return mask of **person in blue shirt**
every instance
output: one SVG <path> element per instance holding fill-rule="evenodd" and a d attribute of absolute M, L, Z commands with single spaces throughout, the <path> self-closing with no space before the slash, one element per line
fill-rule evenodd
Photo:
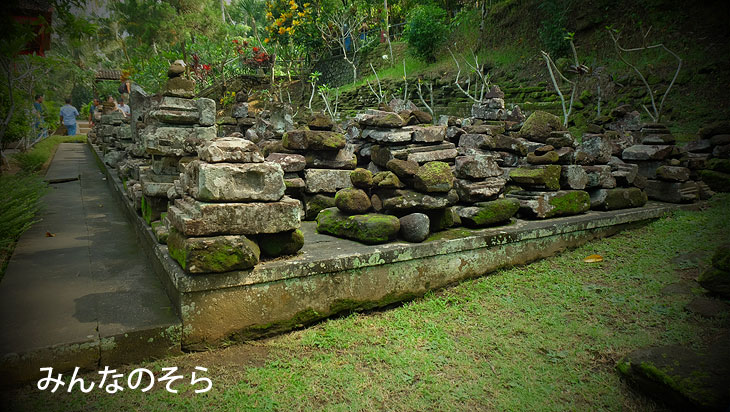
<path fill-rule="evenodd" d="M 62 123 L 66 128 L 68 136 L 75 136 L 77 127 L 76 119 L 79 115 L 78 111 L 75 107 L 71 105 L 71 99 L 66 97 L 65 101 L 65 105 L 61 107 L 60 112 L 60 119 Z"/>
<path fill-rule="evenodd" d="M 44 120 L 45 110 L 43 103 L 45 97 L 41 94 L 37 94 L 33 103 L 33 126 L 36 133 L 37 140 L 39 139 L 47 137 L 47 131 L 43 124 Z"/>

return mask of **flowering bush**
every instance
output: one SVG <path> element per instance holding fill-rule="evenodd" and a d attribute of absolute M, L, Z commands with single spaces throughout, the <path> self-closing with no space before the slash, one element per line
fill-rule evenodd
<path fill-rule="evenodd" d="M 236 52 L 239 57 L 239 60 L 242 67 L 246 67 L 251 69 L 266 68 L 270 68 L 273 64 L 275 59 L 275 55 L 270 54 L 261 48 L 254 46 L 249 49 L 249 45 L 248 41 L 236 39 L 234 39 L 233 42 Z"/>
<path fill-rule="evenodd" d="M 313 11 L 311 3 L 307 2 L 301 3 L 294 0 L 271 0 L 267 2 L 267 8 L 266 17 L 269 24 L 266 29 L 269 35 L 263 42 L 276 42 L 280 44 L 286 44 L 300 31 L 305 27 L 313 23 L 312 16 Z"/>
<path fill-rule="evenodd" d="M 197 82 L 205 82 L 210 74 L 211 68 L 211 64 L 203 64 L 198 54 L 194 53 L 191 58 L 192 58 L 192 62 L 190 65 L 190 73 L 192 78 Z"/>

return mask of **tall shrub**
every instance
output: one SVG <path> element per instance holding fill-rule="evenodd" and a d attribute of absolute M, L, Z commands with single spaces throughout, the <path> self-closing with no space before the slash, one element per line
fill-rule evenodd
<path fill-rule="evenodd" d="M 435 61 L 434 53 L 445 39 L 448 32 L 448 27 L 446 23 L 448 13 L 439 7 L 432 5 L 422 5 L 416 7 L 409 13 L 405 30 L 404 36 L 410 48 L 416 56 L 427 61 Z"/>

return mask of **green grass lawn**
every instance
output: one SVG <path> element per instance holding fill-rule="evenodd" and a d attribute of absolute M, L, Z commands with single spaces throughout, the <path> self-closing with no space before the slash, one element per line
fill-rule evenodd
<path fill-rule="evenodd" d="M 187 410 L 224 411 L 247 410 L 398 410 L 411 411 L 434 410 L 654 410 L 660 407 L 630 390 L 613 369 L 620 358 L 638 347 L 675 343 L 701 346 L 709 336 L 728 325 L 728 318 L 707 320 L 685 312 L 684 306 L 693 296 L 661 293 L 664 287 L 675 282 L 691 282 L 709 262 L 713 248 L 726 239 L 730 221 L 730 195 L 717 195 L 703 211 L 680 211 L 644 226 L 523 267 L 516 267 L 450 287 L 389 310 L 354 314 L 265 340 L 141 365 L 156 370 L 168 366 L 180 366 L 188 380 L 195 365 L 206 367 L 215 387 L 205 395 L 195 395 L 188 383 L 180 385 L 181 394 L 169 394 L 158 386 L 148 394 L 128 390 L 110 396 L 95 389 L 91 394 L 39 392 L 33 385 L 8 394 L 15 399 L 3 409 L 32 410 Z M 600 263 L 583 263 L 584 256 L 600 253 L 605 259 Z"/>

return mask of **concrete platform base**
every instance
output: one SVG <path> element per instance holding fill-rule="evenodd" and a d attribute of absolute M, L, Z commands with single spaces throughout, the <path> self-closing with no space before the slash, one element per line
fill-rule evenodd
<path fill-rule="evenodd" d="M 525 264 L 650 221 L 680 207 L 691 207 L 652 202 L 641 208 L 604 212 L 590 212 L 583 215 L 539 221 L 514 220 L 510 225 L 482 230 L 454 229 L 438 233 L 422 244 L 396 242 L 384 245 L 370 246 L 316 233 L 314 222 L 303 222 L 305 245 L 298 255 L 290 258 L 262 262 L 250 270 L 208 275 L 187 275 L 169 256 L 166 246 L 157 244 L 151 231 L 132 209 L 132 205 L 123 194 L 122 184 L 113 173 L 107 173 L 108 181 L 123 203 L 136 229 L 146 241 L 146 249 L 152 252 L 156 268 L 180 314 L 183 326 L 182 345 L 184 349 L 199 350 L 215 346 L 229 339 L 250 339 L 300 327 L 344 311 L 362 310 L 380 307 L 422 295 L 428 291 L 470 278 L 481 276 L 503 267 Z"/>

